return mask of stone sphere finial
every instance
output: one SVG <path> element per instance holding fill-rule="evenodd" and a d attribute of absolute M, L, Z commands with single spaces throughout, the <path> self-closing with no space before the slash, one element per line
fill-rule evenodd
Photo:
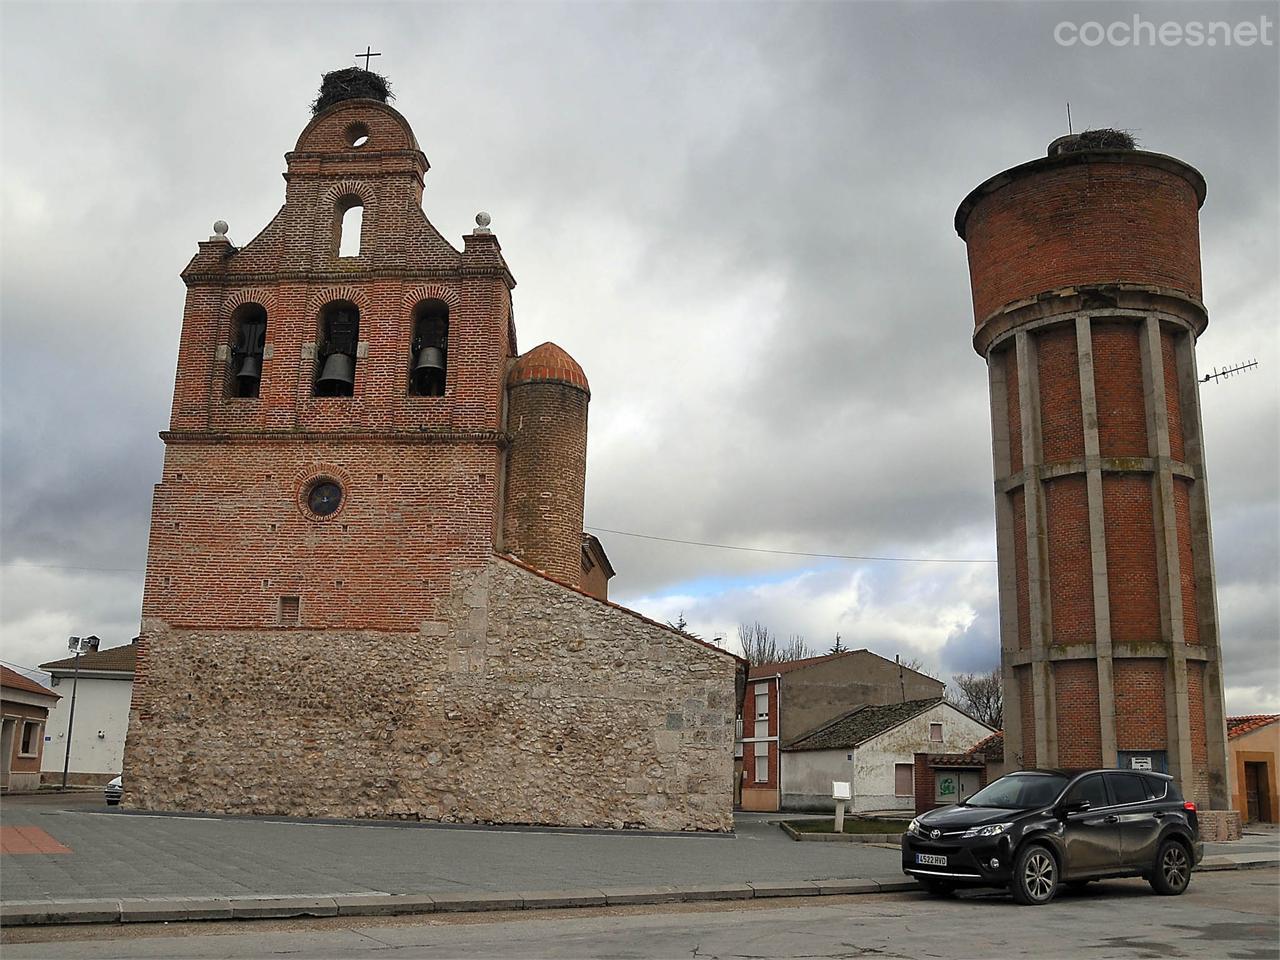
<path fill-rule="evenodd" d="M 490 233 L 491 215 L 484 210 L 476 214 L 475 219 L 477 226 L 474 233 Z"/>
<path fill-rule="evenodd" d="M 213 223 L 213 229 L 215 234 L 220 237 L 224 237 L 228 234 L 229 226 L 226 221 L 219 219 Z"/>

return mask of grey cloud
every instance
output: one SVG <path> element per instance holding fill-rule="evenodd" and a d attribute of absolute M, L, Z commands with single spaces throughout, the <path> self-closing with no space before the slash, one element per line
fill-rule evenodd
<path fill-rule="evenodd" d="M 382 63 L 432 165 L 423 202 L 429 218 L 456 244 L 479 208 L 489 209 L 517 279 L 516 316 L 523 347 L 553 338 L 583 362 L 593 387 L 587 522 L 661 535 L 832 553 L 992 556 L 993 520 L 985 369 L 968 344 L 972 325 L 964 247 L 950 226 L 955 206 L 973 185 L 1036 154 L 1064 128 L 1067 99 L 1078 124 L 1135 127 L 1147 146 L 1192 161 L 1210 181 L 1203 222 L 1207 298 L 1214 318 L 1199 350 L 1202 366 L 1248 354 L 1276 364 L 1277 62 L 1273 51 L 1059 49 L 1050 34 L 1058 20 L 1173 17 L 1166 5 L 960 4 L 315 6 L 301 19 L 293 5 L 8 6 L 3 44 L 3 101 L 6 135 L 1 390 L 4 561 L 140 568 L 168 408 L 183 292 L 177 273 L 218 216 L 246 243 L 283 201 L 282 158 L 304 125 L 320 72 L 345 62 L 351 36 L 389 37 Z M 1277 389 L 1262 376 L 1207 389 L 1204 406 L 1229 681 L 1248 679 L 1276 642 L 1277 484 Z M 762 575 L 793 567 L 793 560 L 605 536 L 623 597 L 649 603 L 708 573 Z M 888 577 L 883 603 L 914 597 L 923 616 L 961 598 L 977 616 L 935 653 L 943 669 L 978 669 L 995 648 L 994 577 L 948 580 L 937 596 Z M 122 585 L 22 581 L 6 566 L 4 629 L 31 631 L 50 610 L 118 622 Z M 1177 6 L 1177 17 L 1257 17 L 1257 5 Z M 1280 675 L 1264 674 L 1270 697 L 1280 700 Z M 23 613 L 9 601 L 20 592 L 37 606 Z M 29 40 L 57 35 L 56 49 Z"/>

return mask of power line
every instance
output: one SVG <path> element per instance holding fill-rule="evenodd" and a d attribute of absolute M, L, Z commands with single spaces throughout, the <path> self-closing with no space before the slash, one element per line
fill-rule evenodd
<path fill-rule="evenodd" d="M 587 530 L 659 542 L 743 552 L 822 559 L 880 562 L 970 564 L 975 563 L 997 563 L 993 558 L 941 558 L 840 554 L 789 550 L 743 546 L 659 536 L 595 526 L 585 525 Z M 34 564 L 21 561 L 5 561 L 1 566 L 22 568 L 124 573 L 145 573 L 142 568 L 129 568 L 78 566 L 51 564 Z"/>
<path fill-rule="evenodd" d="M 715 543 L 657 536 L 588 525 L 585 529 L 605 533 L 655 541 L 747 552 L 826 559 L 892 562 L 944 563 L 996 563 L 996 559 L 978 558 L 945 558 L 850 555 L 795 551 Z"/>
<path fill-rule="evenodd" d="M 81 566 L 50 564 L 37 564 L 24 561 L 4 561 L 0 566 L 18 568 L 91 571 L 98 572 L 145 573 L 143 568 L 128 568 Z"/>
<path fill-rule="evenodd" d="M 0 662 L 16 670 L 27 674 L 34 673 L 46 673 L 49 671 L 43 671 L 35 667 L 27 667 L 11 661 L 0 658 Z"/>

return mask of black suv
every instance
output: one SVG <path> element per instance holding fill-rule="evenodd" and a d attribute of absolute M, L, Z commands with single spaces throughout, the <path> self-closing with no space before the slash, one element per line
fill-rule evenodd
<path fill-rule="evenodd" d="M 1192 868 L 1203 858 L 1195 803 L 1184 801 L 1171 777 L 1164 774 L 1116 770 L 1085 771 L 1029 770 L 1002 776 L 962 803 L 929 811 L 913 820 L 902 839 L 902 868 L 932 893 L 945 894 L 960 886 L 1008 886 L 1019 904 L 1038 905 L 1051 901 L 1061 883 L 1077 887 L 1104 877 L 1143 876 L 1159 894 L 1179 895 L 1187 888 Z"/>

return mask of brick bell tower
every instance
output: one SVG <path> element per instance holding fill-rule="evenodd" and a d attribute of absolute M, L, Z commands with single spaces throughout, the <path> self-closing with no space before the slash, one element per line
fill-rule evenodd
<path fill-rule="evenodd" d="M 610 568 L 599 544 L 582 533 L 589 384 L 580 366 L 549 342 L 517 357 L 509 270 L 485 213 L 458 251 L 437 232 L 421 209 L 427 158 L 376 73 L 346 69 L 327 76 L 313 115 L 286 159 L 284 206 L 250 243 L 237 248 L 221 220 L 182 273 L 187 290 L 162 478 L 155 488 L 136 675 L 125 759 L 126 805 L 136 808 L 722 830 L 731 828 L 735 657 L 601 600 Z M 595 566 L 589 597 L 583 587 L 588 548 Z"/>
<path fill-rule="evenodd" d="M 1131 140 L 1110 130 L 1054 140 L 1046 157 L 1005 170 L 974 189 L 956 211 L 955 228 L 967 244 L 975 318 L 974 349 L 988 361 L 991 401 L 1007 758 L 1024 767 L 1147 766 L 1174 774 L 1188 797 L 1218 809 L 1229 806 L 1220 646 L 1194 341 L 1208 323 L 1201 290 L 1198 214 L 1207 190 L 1201 173 L 1175 158 L 1133 149 Z"/>

